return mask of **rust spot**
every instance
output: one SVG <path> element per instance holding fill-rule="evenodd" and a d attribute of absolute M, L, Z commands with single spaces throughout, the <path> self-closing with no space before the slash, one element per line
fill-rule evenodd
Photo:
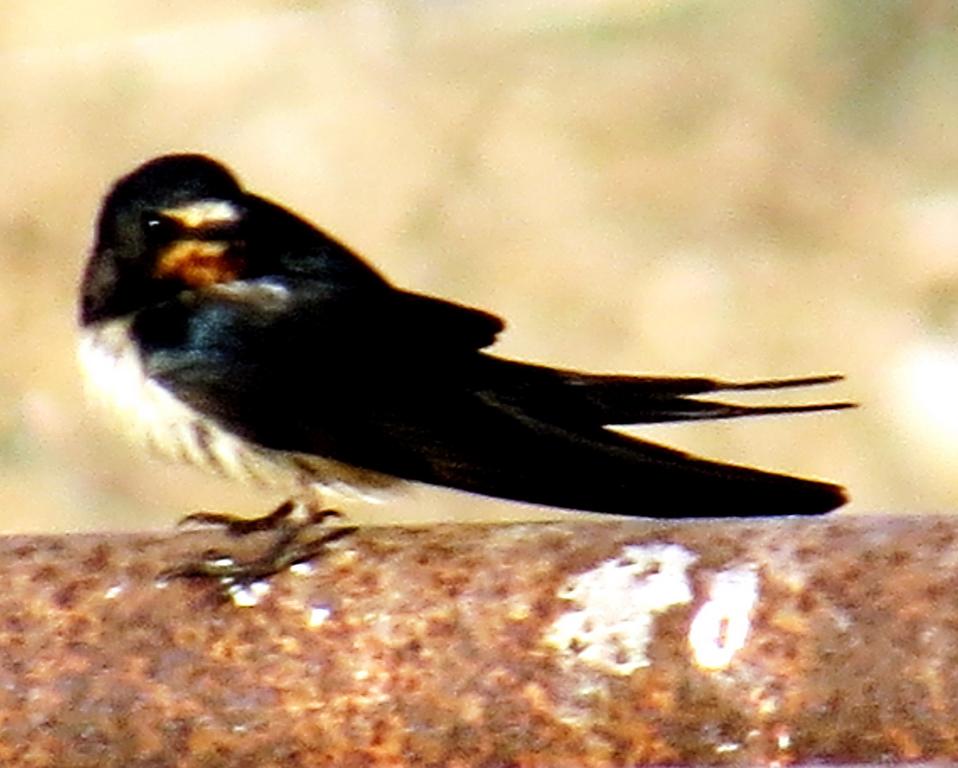
<path fill-rule="evenodd" d="M 191 288 L 199 288 L 232 281 L 238 279 L 244 266 L 243 260 L 231 244 L 223 241 L 208 241 L 188 239 L 173 243 L 161 253 L 157 261 L 155 276 L 162 279 L 175 278 Z"/>

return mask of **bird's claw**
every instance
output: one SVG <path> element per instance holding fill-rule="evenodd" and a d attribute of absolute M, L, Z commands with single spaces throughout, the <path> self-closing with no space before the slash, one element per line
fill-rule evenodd
<path fill-rule="evenodd" d="M 250 583 L 273 575 L 295 564 L 309 560 L 319 555 L 326 545 L 355 531 L 355 527 L 346 526 L 334 528 L 308 540 L 301 540 L 301 533 L 306 529 L 323 523 L 330 519 L 343 517 L 342 513 L 328 509 L 307 509 L 305 519 L 293 519 L 298 504 L 290 499 L 269 513 L 258 518 L 246 519 L 227 514 L 204 512 L 193 513 L 182 519 L 178 525 L 197 525 L 223 528 L 230 536 L 243 536 L 259 532 L 276 532 L 276 538 L 263 555 L 246 560 L 240 560 L 220 550 L 207 550 L 202 556 L 169 568 L 160 574 L 159 579 L 164 582 L 181 578 L 215 578 L 228 587 Z"/>
<path fill-rule="evenodd" d="M 259 517 L 249 519 L 229 514 L 209 512 L 198 512 L 187 515 L 179 521 L 178 527 L 190 527 L 195 526 L 224 528 L 230 535 L 241 536 L 257 532 L 282 529 L 289 527 L 289 519 L 296 509 L 296 503 L 292 500 L 287 500 L 268 513 Z"/>
<path fill-rule="evenodd" d="M 292 535 L 279 538 L 263 555 L 247 560 L 238 560 L 219 550 L 209 550 L 200 558 L 189 560 L 163 571 L 158 578 L 162 583 L 177 579 L 207 578 L 218 579 L 224 586 L 231 587 L 238 584 L 248 584 L 258 580 L 267 578 L 292 566 L 316 558 L 329 543 L 349 535 L 358 529 L 354 526 L 344 526 L 330 530 L 319 536 L 305 541 L 296 541 L 298 529 L 292 530 Z"/>

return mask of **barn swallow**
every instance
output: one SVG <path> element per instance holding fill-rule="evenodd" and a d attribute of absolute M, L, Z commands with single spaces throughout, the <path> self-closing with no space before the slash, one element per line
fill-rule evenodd
<path fill-rule="evenodd" d="M 344 244 L 278 204 L 244 190 L 229 169 L 202 154 L 178 154 L 153 158 L 116 182 L 101 205 L 94 246 L 81 283 L 81 363 L 91 388 L 134 436 L 164 454 L 230 476 L 271 486 L 297 498 L 318 498 L 330 490 L 364 496 L 403 481 L 427 483 L 500 498 L 586 511 L 664 518 L 821 514 L 847 501 L 838 485 L 702 459 L 608 429 L 613 426 L 843 409 L 849 402 L 773 406 L 734 404 L 699 397 L 722 391 L 772 390 L 829 383 L 841 378 L 833 375 L 741 382 L 714 379 L 595 374 L 519 362 L 487 352 L 504 326 L 500 318 L 481 310 L 398 288 Z M 269 517 L 286 517 L 288 504 Z"/>

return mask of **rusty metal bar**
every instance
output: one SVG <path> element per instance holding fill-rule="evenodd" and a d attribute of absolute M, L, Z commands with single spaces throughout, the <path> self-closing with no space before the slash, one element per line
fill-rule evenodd
<path fill-rule="evenodd" d="M 151 766 L 431 766 L 834 765 L 958 760 L 958 519 L 838 517 L 828 519 L 666 523 L 629 521 L 365 529 L 332 543 L 322 558 L 229 595 L 214 579 L 157 581 L 157 574 L 208 547 L 250 549 L 262 542 L 230 540 L 220 533 L 0 538 L 0 766 Z"/>

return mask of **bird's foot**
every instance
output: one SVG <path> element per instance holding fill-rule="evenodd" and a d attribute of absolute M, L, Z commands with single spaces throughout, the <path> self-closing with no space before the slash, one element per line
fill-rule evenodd
<path fill-rule="evenodd" d="M 340 518 L 344 516 L 339 511 L 328 509 L 316 509 L 300 504 L 293 500 L 287 500 L 268 513 L 256 518 L 244 518 L 230 514 L 207 512 L 198 512 L 187 515 L 178 522 L 179 527 L 196 526 L 223 527 L 230 535 L 240 536 L 263 531 L 285 531 L 290 528 L 297 529 L 322 523 L 331 518 Z"/>
<path fill-rule="evenodd" d="M 273 575 L 293 565 L 310 560 L 319 555 L 328 544 L 355 531 L 356 526 L 341 526 L 328 530 L 317 536 L 304 537 L 303 532 L 332 518 L 339 518 L 343 515 L 335 510 L 309 508 L 291 500 L 285 502 L 269 513 L 258 518 L 246 519 L 227 514 L 202 512 L 191 514 L 180 521 L 180 525 L 195 524 L 224 528 L 231 536 L 243 536 L 260 532 L 275 532 L 275 538 L 263 554 L 249 559 L 239 559 L 228 553 L 218 550 L 207 550 L 202 557 L 186 561 L 163 572 L 159 577 L 161 581 L 183 578 L 214 578 L 229 589 L 244 586 Z"/>
<path fill-rule="evenodd" d="M 224 586 L 246 585 L 271 576 L 291 566 L 318 557 L 329 543 L 352 533 L 358 529 L 354 526 L 343 526 L 330 530 L 319 536 L 303 541 L 297 541 L 298 529 L 293 529 L 276 540 L 263 555 L 247 560 L 238 560 L 226 553 L 216 550 L 209 550 L 201 557 L 194 560 L 188 560 L 163 572 L 159 577 L 162 582 L 180 578 L 217 578 Z"/>

